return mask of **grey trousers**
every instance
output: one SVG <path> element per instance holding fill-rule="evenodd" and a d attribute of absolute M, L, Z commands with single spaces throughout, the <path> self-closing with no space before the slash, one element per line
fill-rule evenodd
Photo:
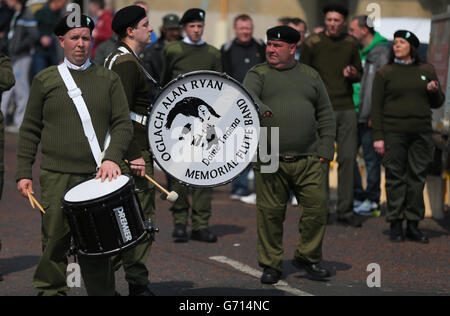
<path fill-rule="evenodd" d="M 29 74 L 32 61 L 32 56 L 26 56 L 14 61 L 12 64 L 12 66 L 16 82 L 15 86 L 10 90 L 4 93 L 2 99 L 1 106 L 1 110 L 5 117 L 12 97 L 13 98 L 14 96 L 17 107 L 14 116 L 14 125 L 20 126 L 22 123 L 30 91 L 30 87 L 29 80 L 30 82 Z"/>

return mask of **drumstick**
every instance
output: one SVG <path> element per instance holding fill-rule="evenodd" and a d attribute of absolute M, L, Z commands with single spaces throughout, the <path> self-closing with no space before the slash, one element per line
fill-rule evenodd
<path fill-rule="evenodd" d="M 31 192 L 30 194 L 29 190 L 27 190 L 27 194 L 31 205 L 34 210 L 35 208 L 35 206 L 33 200 L 31 196 Z"/>
<path fill-rule="evenodd" d="M 45 210 L 43 208 L 40 204 L 28 190 L 27 189 L 28 197 L 34 202 L 35 206 L 36 204 L 40 210 L 43 214 L 46 214 Z M 31 205 L 33 206 L 33 204 Z"/>
<path fill-rule="evenodd" d="M 173 203 L 174 202 L 178 199 L 178 194 L 175 192 L 174 191 L 170 192 L 160 185 L 148 175 L 145 175 L 145 177 L 157 187 L 165 194 L 167 195 L 167 199 L 168 201 Z"/>
<path fill-rule="evenodd" d="M 150 181 L 151 182 L 165 194 L 167 195 L 167 200 L 170 202 L 174 203 L 178 198 L 178 194 L 175 192 L 174 191 L 170 192 L 163 187 L 148 175 L 145 175 L 146 179 Z M 129 164 L 128 160 L 125 160 L 126 163 Z"/>

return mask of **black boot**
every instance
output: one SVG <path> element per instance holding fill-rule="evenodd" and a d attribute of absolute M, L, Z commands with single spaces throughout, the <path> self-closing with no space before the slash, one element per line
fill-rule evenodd
<path fill-rule="evenodd" d="M 193 240 L 210 243 L 214 243 L 217 242 L 217 236 L 208 229 L 204 229 L 200 230 L 193 230 L 191 234 L 191 239 Z"/>
<path fill-rule="evenodd" d="M 178 243 L 183 242 L 187 242 L 189 239 L 189 237 L 186 230 L 186 226 L 181 224 L 176 224 L 173 232 L 172 237 L 176 239 L 174 241 Z"/>
<path fill-rule="evenodd" d="M 418 221 L 409 221 L 408 219 L 407 223 L 406 236 L 409 240 L 420 243 L 426 244 L 430 243 L 427 237 L 418 229 Z"/>
<path fill-rule="evenodd" d="M 280 280 L 281 274 L 280 272 L 272 268 L 267 267 L 265 268 L 260 280 L 262 284 L 276 284 Z"/>
<path fill-rule="evenodd" d="M 392 222 L 391 221 L 390 234 L 390 241 L 393 242 L 403 242 L 404 240 L 402 224 L 402 220 L 397 220 Z"/>
<path fill-rule="evenodd" d="M 313 279 L 318 280 L 322 280 L 330 277 L 331 275 L 330 271 L 323 267 L 318 263 L 313 263 L 302 261 L 297 259 L 293 259 L 291 263 L 296 268 L 301 270 L 305 270 Z"/>

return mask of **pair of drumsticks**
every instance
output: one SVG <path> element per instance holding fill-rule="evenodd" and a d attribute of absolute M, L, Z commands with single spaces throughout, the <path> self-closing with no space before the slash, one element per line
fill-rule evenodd
<path fill-rule="evenodd" d="M 43 214 L 47 214 L 46 213 L 43 208 L 40 204 L 34 197 L 30 192 L 31 191 L 27 190 L 27 194 L 31 205 L 33 209 L 35 209 L 35 205 L 38 206 L 38 207 Z"/>

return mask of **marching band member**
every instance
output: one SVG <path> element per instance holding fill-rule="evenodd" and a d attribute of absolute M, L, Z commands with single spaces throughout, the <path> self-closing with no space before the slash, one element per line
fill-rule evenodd
<path fill-rule="evenodd" d="M 189 9 L 184 14 L 180 22 L 186 35 L 183 41 L 172 42 L 167 44 L 164 52 L 165 56 L 164 68 L 162 78 L 162 83 L 166 84 L 181 74 L 199 70 L 210 70 L 220 72 L 222 71 L 221 58 L 220 51 L 203 41 L 202 38 L 205 26 L 205 11 L 198 9 Z M 211 216 L 211 197 L 212 191 L 209 187 L 208 188 L 192 189 L 193 200 L 192 211 L 192 228 L 191 239 L 200 241 L 213 243 L 217 241 L 217 236 L 209 230 L 209 220 Z M 179 198 L 174 204 L 171 209 L 174 220 L 174 227 L 173 236 L 176 242 L 183 242 L 188 241 L 187 227 L 190 204 L 188 199 L 189 189 L 185 186 L 174 181 L 172 189 L 179 194 Z"/>
<path fill-rule="evenodd" d="M 134 129 L 134 135 L 127 152 L 124 158 L 131 164 L 121 164 L 122 172 L 133 175 L 144 215 L 146 220 L 150 218 L 155 221 L 155 186 L 145 179 L 146 174 L 153 176 L 153 161 L 149 149 L 149 143 L 147 137 L 147 114 L 151 106 L 150 100 L 148 98 L 150 89 L 141 59 L 138 57 L 151 41 L 152 30 L 146 12 L 142 7 L 133 5 L 124 8 L 117 12 L 112 23 L 112 27 L 119 39 L 119 48 L 105 60 L 105 67 L 117 73 L 121 79 L 127 97 Z M 131 296 L 149 296 L 153 295 L 149 288 L 148 273 L 146 263 L 151 247 L 151 240 L 147 240 L 131 249 L 117 256 L 116 259 L 121 259 L 129 286 L 129 292 Z"/>
<path fill-rule="evenodd" d="M 42 218 L 42 238 L 43 252 L 34 275 L 33 283 L 39 295 L 66 295 L 67 290 L 66 275 L 68 261 L 67 256 L 71 240 L 71 233 L 68 221 L 62 209 L 62 197 L 67 190 L 75 185 L 92 177 L 98 167 L 97 178 L 112 180 L 121 174 L 119 164 L 129 146 L 132 136 L 132 129 L 126 96 L 119 77 L 115 73 L 91 64 L 89 58 L 94 22 L 89 17 L 82 15 L 79 24 L 73 23 L 71 15 L 66 15 L 59 23 L 55 30 L 65 54 L 64 63 L 59 67 L 53 66 L 41 72 L 34 78 L 23 123 L 20 129 L 17 158 L 18 162 L 16 177 L 19 192 L 25 197 L 34 193 L 32 175 L 32 167 L 40 144 L 42 154 L 40 178 L 41 200 L 46 213 Z M 115 296 L 115 279 L 110 258 L 95 258 L 79 256 L 79 261 L 83 278 L 89 295 Z M 80 96 L 85 102 L 98 142 L 102 144 L 109 130 L 111 137 L 110 145 L 104 153 L 103 159 L 94 156 L 90 141 L 85 135 L 85 131 L 76 106 Z M 79 88 L 68 91 L 65 81 L 70 76 Z"/>
<path fill-rule="evenodd" d="M 255 167 L 257 202 L 258 260 L 260 266 L 265 269 L 260 281 L 265 284 L 273 284 L 278 282 L 282 274 L 283 252 L 282 242 L 283 236 L 283 225 L 287 205 L 292 190 L 303 209 L 299 225 L 299 243 L 294 255 L 293 265 L 306 271 L 312 277 L 322 279 L 330 276 L 329 271 L 319 265 L 322 259 L 322 243 L 325 232 L 328 214 L 326 180 L 326 164 L 333 159 L 335 130 L 334 116 L 331 103 L 324 84 L 319 74 L 313 68 L 295 61 L 296 44 L 300 39 L 300 34 L 295 30 L 287 26 L 280 26 L 267 30 L 267 36 L 266 63 L 255 66 L 248 72 L 243 85 L 255 96 L 257 104 L 271 109 L 271 115 L 263 114 L 262 126 L 270 128 L 274 127 L 279 128 L 280 136 L 279 152 L 280 164 L 278 171 L 274 173 L 262 173 L 260 162 Z"/>

